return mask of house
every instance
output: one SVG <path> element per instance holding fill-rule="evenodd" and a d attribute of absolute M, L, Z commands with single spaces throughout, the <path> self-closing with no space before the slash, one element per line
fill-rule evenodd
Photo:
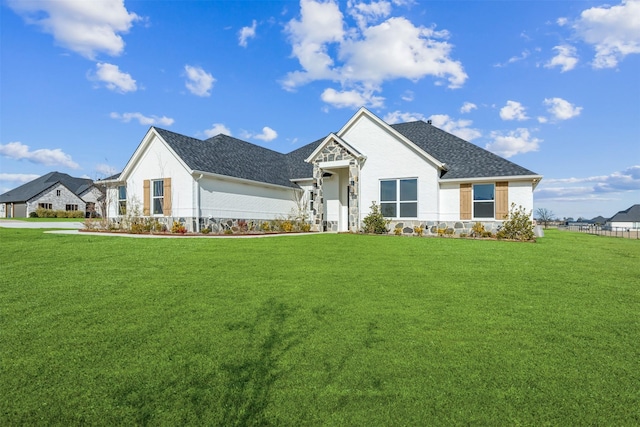
<path fill-rule="evenodd" d="M 611 230 L 626 229 L 636 230 L 640 230 L 640 204 L 636 204 L 626 209 L 617 213 L 612 217 L 606 221 L 605 225 L 605 229 Z"/>
<path fill-rule="evenodd" d="M 597 216 L 593 218 L 589 221 L 589 222 L 597 226 L 601 226 L 605 224 L 608 219 L 602 216 Z"/>
<path fill-rule="evenodd" d="M 38 208 L 69 211 L 82 211 L 87 216 L 96 213 L 101 214 L 98 201 L 103 198 L 103 194 L 91 179 L 76 178 L 64 173 L 56 172 L 51 172 L 0 195 L 0 216 L 10 218 L 27 217 Z"/>
<path fill-rule="evenodd" d="M 408 233 L 418 224 L 428 230 L 444 227 L 460 232 L 470 229 L 475 221 L 482 221 L 488 229 L 495 229 L 507 216 L 511 203 L 533 210 L 533 191 L 542 177 L 533 172 L 422 121 L 389 125 L 362 107 L 339 131 L 286 154 L 280 153 L 225 135 L 202 140 L 151 127 L 119 176 L 105 181 L 110 217 L 117 217 L 133 210 L 166 222 L 178 220 L 192 230 L 211 226 L 216 230 L 239 221 L 267 221 L 293 214 L 307 218 L 315 231 L 358 231 L 373 202 L 379 205 L 383 213 L 390 221 L 390 230 L 398 226 Z"/>

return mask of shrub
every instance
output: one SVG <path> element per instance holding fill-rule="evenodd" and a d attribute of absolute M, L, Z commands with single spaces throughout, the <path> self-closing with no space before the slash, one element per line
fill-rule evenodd
<path fill-rule="evenodd" d="M 462 238 L 464 238 L 468 237 L 468 234 L 466 233 L 460 233 L 460 235 L 458 235 Z"/>
<path fill-rule="evenodd" d="M 501 239 L 507 239 L 525 241 L 534 240 L 534 229 L 530 214 L 528 214 L 522 206 L 516 207 L 515 203 L 512 203 L 508 218 L 503 224 L 496 236 Z"/>
<path fill-rule="evenodd" d="M 484 225 L 480 222 L 476 222 L 473 226 L 472 229 L 471 233 L 470 233 L 472 237 L 482 237 L 482 236 L 485 231 Z"/>
<path fill-rule="evenodd" d="M 229 235 L 233 234 L 233 230 L 229 228 L 228 228 L 224 230 L 224 234 Z"/>
<path fill-rule="evenodd" d="M 32 218 L 37 218 L 38 216 L 37 212 L 33 211 L 31 213 L 30 211 L 29 217 Z"/>
<path fill-rule="evenodd" d="M 300 226 L 300 230 L 303 232 L 310 232 L 311 228 L 311 224 L 306 222 L 303 222 Z"/>
<path fill-rule="evenodd" d="M 438 236 L 442 237 L 442 235 L 443 237 L 446 231 L 446 228 L 438 228 L 437 231 Z"/>
<path fill-rule="evenodd" d="M 394 234 L 398 236 L 401 235 L 402 235 L 403 231 L 402 227 L 398 226 L 397 225 L 394 229 Z"/>
<path fill-rule="evenodd" d="M 281 230 L 288 233 L 293 231 L 294 226 L 292 222 L 288 220 L 285 220 L 281 222 L 280 227 Z"/>
<path fill-rule="evenodd" d="M 414 232 L 419 236 L 423 236 L 424 228 L 420 226 L 415 226 L 414 228 Z"/>
<path fill-rule="evenodd" d="M 267 232 L 271 231 L 271 226 L 269 222 L 267 221 L 263 221 L 260 227 L 263 230 L 261 231 Z"/>
<path fill-rule="evenodd" d="M 171 233 L 176 233 L 185 234 L 187 231 L 186 227 L 181 223 L 178 221 L 174 221 L 172 226 L 171 229 Z"/>
<path fill-rule="evenodd" d="M 455 230 L 452 228 L 446 228 L 444 232 L 444 234 L 448 236 L 452 236 L 453 235 Z"/>
<path fill-rule="evenodd" d="M 380 208 L 374 201 L 370 208 L 371 212 L 363 219 L 363 230 L 365 233 L 384 234 L 388 232 L 387 226 L 390 221 L 384 218 L 383 214 L 381 213 Z"/>
<path fill-rule="evenodd" d="M 209 234 L 211 231 L 211 229 L 207 227 L 206 227 L 202 229 L 201 228 L 201 233 L 204 234 Z"/>

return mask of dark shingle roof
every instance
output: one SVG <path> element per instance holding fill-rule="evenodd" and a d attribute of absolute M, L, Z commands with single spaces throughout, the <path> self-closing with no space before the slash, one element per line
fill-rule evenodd
<path fill-rule="evenodd" d="M 76 178 L 64 173 L 55 172 L 51 172 L 5 193 L 0 196 L 0 203 L 17 203 L 26 202 L 47 189 L 58 183 L 62 184 L 78 196 L 91 187 L 93 183 L 91 179 Z"/>
<path fill-rule="evenodd" d="M 448 171 L 442 175 L 442 179 L 452 179 L 490 177 L 511 176 L 538 175 L 533 172 L 473 144 L 442 130 L 423 121 L 411 122 L 391 125 L 391 127 L 410 140 L 422 149 L 441 162 L 446 164 Z"/>
<path fill-rule="evenodd" d="M 324 139 L 320 139 L 286 154 L 281 153 L 221 134 L 203 141 L 159 128 L 154 128 L 191 170 L 212 173 L 255 181 L 293 187 L 297 186 L 290 179 L 312 178 L 313 166 L 304 161 L 318 146 Z M 466 141 L 422 121 L 391 125 L 394 129 L 441 162 L 446 164 L 448 170 L 442 174 L 442 179 L 536 175 L 531 171 Z"/>
<path fill-rule="evenodd" d="M 225 135 L 221 134 L 203 141 L 158 128 L 155 128 L 162 137 L 190 169 L 194 170 L 278 185 L 294 187 L 297 185 L 291 183 L 286 155 Z"/>
<path fill-rule="evenodd" d="M 640 204 L 636 204 L 625 210 L 620 211 L 613 216 L 613 217 L 608 220 L 610 222 L 640 222 Z"/>

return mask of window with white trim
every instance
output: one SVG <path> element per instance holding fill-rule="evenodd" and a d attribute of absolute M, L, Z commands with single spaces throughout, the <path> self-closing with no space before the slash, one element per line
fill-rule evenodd
<path fill-rule="evenodd" d="M 495 218 L 495 184 L 475 184 L 473 187 L 473 218 Z"/>
<path fill-rule="evenodd" d="M 380 180 L 380 205 L 383 216 L 390 218 L 417 218 L 417 179 L 394 179 L 390 180 Z"/>
<path fill-rule="evenodd" d="M 38 208 L 52 210 L 52 204 L 50 203 L 39 203 L 38 206 Z"/>
<path fill-rule="evenodd" d="M 78 205 L 76 204 L 66 204 L 65 206 L 65 210 L 68 211 L 77 211 L 78 209 Z"/>
<path fill-rule="evenodd" d="M 126 186 L 118 186 L 118 203 L 119 215 L 125 215 L 126 213 Z"/>
<path fill-rule="evenodd" d="M 156 180 L 152 182 L 152 203 L 153 209 L 152 214 L 157 215 L 163 215 L 164 197 L 164 180 Z"/>

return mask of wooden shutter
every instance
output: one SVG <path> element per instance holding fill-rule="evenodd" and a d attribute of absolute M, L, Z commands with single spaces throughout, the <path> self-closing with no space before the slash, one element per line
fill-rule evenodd
<path fill-rule="evenodd" d="M 172 208 L 171 187 L 171 178 L 164 178 L 164 189 L 163 193 L 164 195 L 163 204 L 163 208 L 164 216 L 172 216 L 172 211 L 171 213 Z"/>
<path fill-rule="evenodd" d="M 500 220 L 507 219 L 509 212 L 508 187 L 508 182 L 496 182 L 495 201 L 495 219 Z"/>
<path fill-rule="evenodd" d="M 460 184 L 460 220 L 468 220 L 472 219 L 472 184 Z"/>
<path fill-rule="evenodd" d="M 143 185 L 143 215 L 145 216 L 149 216 L 150 214 L 150 181 L 148 180 L 144 180 Z"/>

